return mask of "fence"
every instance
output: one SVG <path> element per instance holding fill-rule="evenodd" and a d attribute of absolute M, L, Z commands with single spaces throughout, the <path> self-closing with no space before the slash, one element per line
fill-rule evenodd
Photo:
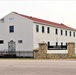
<path fill-rule="evenodd" d="M 59 45 L 58 46 L 52 45 L 54 46 L 48 46 L 48 50 L 67 50 L 67 45 L 61 45 L 63 46 Z"/>
<path fill-rule="evenodd" d="M 16 52 L 8 51 L 0 51 L 0 57 L 29 57 L 33 58 L 34 56 L 33 51 L 14 51 Z"/>

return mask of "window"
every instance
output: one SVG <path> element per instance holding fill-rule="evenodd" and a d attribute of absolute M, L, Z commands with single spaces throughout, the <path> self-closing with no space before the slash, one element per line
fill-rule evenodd
<path fill-rule="evenodd" d="M 63 30 L 61 30 L 61 35 L 63 35 Z"/>
<path fill-rule="evenodd" d="M 71 30 L 70 32 L 70 37 L 71 35 Z"/>
<path fill-rule="evenodd" d="M 14 32 L 14 26 L 9 26 L 9 32 Z"/>
<path fill-rule="evenodd" d="M 48 42 L 48 46 L 50 46 L 50 42 Z"/>
<path fill-rule="evenodd" d="M 58 42 L 56 42 L 56 46 L 58 46 Z"/>
<path fill-rule="evenodd" d="M 14 18 L 9 18 L 9 21 L 14 21 Z"/>
<path fill-rule="evenodd" d="M 67 31 L 65 31 L 65 35 L 67 36 Z"/>
<path fill-rule="evenodd" d="M 36 25 L 36 32 L 39 32 L 39 27 L 40 26 Z"/>
<path fill-rule="evenodd" d="M 66 45 L 67 47 L 67 42 Z"/>
<path fill-rule="evenodd" d="M 44 33 L 44 26 L 42 26 L 42 33 Z"/>
<path fill-rule="evenodd" d="M 73 36 L 75 37 L 75 32 L 73 32 Z"/>
<path fill-rule="evenodd" d="M 56 36 L 58 33 L 58 29 L 55 29 Z"/>
<path fill-rule="evenodd" d="M 50 33 L 50 29 L 51 28 L 47 27 L 47 33 Z"/>
<path fill-rule="evenodd" d="M 4 23 L 4 18 L 2 18 L 1 21 L 1 23 Z"/>
<path fill-rule="evenodd" d="M 0 40 L 0 44 L 3 44 L 5 42 L 2 40 Z"/>
<path fill-rule="evenodd" d="M 61 42 L 61 46 L 63 46 L 63 42 Z"/>
<path fill-rule="evenodd" d="M 18 43 L 22 43 L 22 40 L 18 40 Z"/>

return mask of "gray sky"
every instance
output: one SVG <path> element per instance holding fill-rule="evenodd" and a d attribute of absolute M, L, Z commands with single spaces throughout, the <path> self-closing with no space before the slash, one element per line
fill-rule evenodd
<path fill-rule="evenodd" d="M 23 14 L 30 16 L 31 16 L 47 20 L 59 23 L 63 23 L 64 24 L 71 27 L 76 28 L 76 1 L 72 0 L 0 0 L 0 18 L 1 18 L 13 11 Z"/>

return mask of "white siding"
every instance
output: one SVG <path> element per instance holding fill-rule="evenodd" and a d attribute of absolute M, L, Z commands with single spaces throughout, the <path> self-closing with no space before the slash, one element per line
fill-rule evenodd
<path fill-rule="evenodd" d="M 16 14 L 12 13 L 11 13 L 4 18 L 4 23 L 0 23 L 0 40 L 4 40 L 4 44 L 0 44 L 0 50 L 7 49 L 8 49 L 8 42 L 10 42 L 10 40 L 14 40 L 12 41 L 16 42 L 16 51 L 20 50 L 23 51 L 33 51 L 33 22 L 32 21 L 25 18 Z M 14 27 L 14 33 L 10 33 L 9 30 L 9 26 L 10 26 L 13 25 Z M 24 42 L 20 44 L 19 45 L 18 40 L 22 40 Z M 14 20 L 12 21 L 9 20 L 9 18 L 14 18 Z"/>
<path fill-rule="evenodd" d="M 73 36 L 73 32 L 75 32 L 70 30 L 60 28 L 54 27 L 48 25 L 44 25 L 36 23 L 34 23 L 34 27 L 33 25 L 34 29 L 33 33 L 34 31 L 34 37 L 33 35 L 34 39 L 33 37 L 34 43 L 34 47 L 33 45 L 34 48 L 38 47 L 38 43 L 44 41 L 47 43 L 48 42 L 50 42 L 50 45 L 56 45 L 56 43 L 57 41 L 60 46 L 62 41 L 64 46 L 67 42 L 75 42 L 76 44 L 76 34 L 74 38 Z M 58 52 L 61 53 L 59 52 L 63 53 L 67 53 L 67 51 L 63 50 L 65 51 L 56 51 L 58 50 L 54 51 L 55 50 L 51 51 L 47 51 L 50 52 L 54 52 L 52 53 L 56 52 L 56 53 Z M 42 32 L 42 28 L 41 30 L 42 26 L 46 27 L 45 28 L 45 32 L 43 34 Z M 39 25 L 39 32 L 36 32 L 36 25 Z M 47 27 L 50 27 L 50 32 L 48 35 L 47 31 Z M 58 35 L 55 34 L 55 29 L 58 29 Z M 65 30 L 67 30 L 67 36 L 65 36 Z M 72 35 L 70 38 L 69 33 L 71 31 Z M 63 30 L 63 35 L 61 35 L 61 30 Z M 75 46 L 76 48 L 76 45 Z"/>
<path fill-rule="evenodd" d="M 60 45 L 62 41 L 64 45 L 68 42 L 75 42 L 76 44 L 76 35 L 74 38 L 73 36 L 73 32 L 75 32 L 70 30 L 69 30 L 56 27 L 53 27 L 49 25 L 40 24 L 36 23 L 32 23 L 34 22 L 30 20 L 14 13 L 11 13 L 5 17 L 4 18 L 4 23 L 0 23 L 0 40 L 4 40 L 4 44 L 0 44 L 0 50 L 8 49 L 8 41 L 9 43 L 12 39 L 15 43 L 16 41 L 16 51 L 33 51 L 34 48 L 38 47 L 38 43 L 42 42 L 43 41 L 47 42 L 45 43 L 50 42 L 50 45 L 56 45 L 56 43 L 57 41 L 59 45 Z M 48 50 L 47 53 L 67 53 L 67 50 L 61 50 L 63 51 L 57 50 Z M 14 26 L 14 33 L 10 33 L 9 30 L 9 26 Z M 39 25 L 39 32 L 36 32 L 36 25 Z M 47 33 L 47 27 L 50 27 L 50 33 Z M 58 35 L 55 34 L 55 29 L 58 29 Z M 22 40 L 23 42 L 21 44 L 17 42 L 19 41 L 17 40 Z M 42 26 L 44 26 L 44 33 L 42 33 Z M 70 38 L 69 33 L 69 32 L 71 31 L 72 35 Z M 67 36 L 65 36 L 65 30 L 67 30 Z M 61 30 L 63 30 L 63 35 L 61 35 Z M 14 19 L 10 21 L 9 19 Z"/>

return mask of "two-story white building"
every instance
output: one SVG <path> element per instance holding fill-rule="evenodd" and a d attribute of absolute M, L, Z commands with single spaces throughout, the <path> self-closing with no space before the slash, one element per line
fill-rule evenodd
<path fill-rule="evenodd" d="M 3 18 L 0 21 L 0 51 L 7 51 L 11 52 L 9 51 L 13 52 L 17 51 L 24 52 L 20 55 L 25 56 L 33 56 L 33 49 L 37 48 L 38 47 L 38 43 L 44 41 L 50 45 L 66 45 L 68 41 L 69 42 L 76 42 L 76 30 L 61 23 L 61 24 L 49 21 L 44 20 L 29 16 L 24 15 L 14 12 L 11 13 L 7 15 Z M 47 53 L 66 53 L 69 51 L 65 50 L 48 50 Z M 25 52 L 30 52 L 30 51 L 32 52 L 27 55 Z M 17 53 L 16 55 L 18 55 Z"/>

